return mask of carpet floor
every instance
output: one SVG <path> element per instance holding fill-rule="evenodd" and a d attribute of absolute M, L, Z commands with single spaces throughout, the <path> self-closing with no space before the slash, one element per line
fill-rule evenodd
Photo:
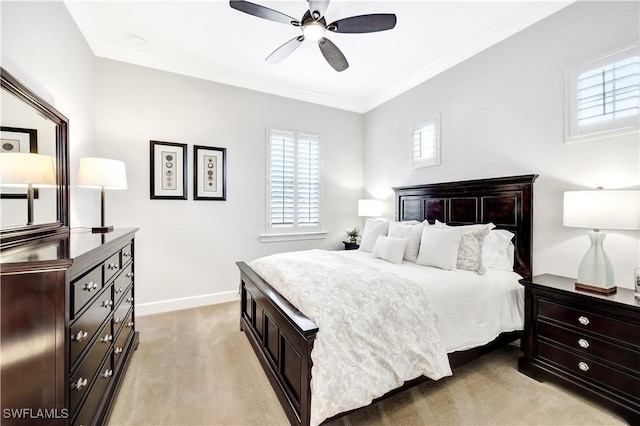
<path fill-rule="evenodd" d="M 134 354 L 110 418 L 109 425 L 286 425 L 288 421 L 245 335 L 239 329 L 239 302 L 222 304 L 141 317 L 137 319 L 137 329 L 140 333 L 140 346 Z M 593 403 L 553 385 L 536 381 L 517 372 L 517 359 L 521 354 L 516 346 L 508 346 L 456 369 L 453 376 L 434 382 L 427 382 L 387 399 L 331 421 L 330 426 L 373 425 L 609 425 L 626 424 L 622 419 Z"/>

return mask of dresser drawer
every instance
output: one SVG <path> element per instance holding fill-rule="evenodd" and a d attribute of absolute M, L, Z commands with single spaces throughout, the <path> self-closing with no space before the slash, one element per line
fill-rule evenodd
<path fill-rule="evenodd" d="M 109 383 L 113 380 L 113 367 L 111 359 L 111 356 L 107 356 L 99 370 L 99 374 L 96 378 L 91 389 L 87 390 L 88 395 L 73 422 L 72 425 L 80 425 L 87 426 L 92 425 L 96 414 Z"/>
<path fill-rule="evenodd" d="M 124 353 L 129 336 L 133 333 L 132 311 L 130 311 L 127 316 L 123 322 L 123 326 L 120 334 L 116 334 L 117 338 L 114 344 L 114 349 L 113 353 L 114 357 L 114 366 L 118 368 Z"/>
<path fill-rule="evenodd" d="M 133 282 L 133 274 L 132 270 L 134 265 L 130 264 L 124 268 L 121 274 L 117 277 L 114 283 L 114 299 L 115 305 L 117 305 L 125 293 L 126 290 L 130 287 Z"/>
<path fill-rule="evenodd" d="M 538 299 L 538 316 L 552 319 L 573 327 L 589 332 L 595 333 L 615 339 L 619 340 L 626 343 L 640 347 L 640 326 L 602 316 L 587 310 L 576 309 L 542 299 Z"/>
<path fill-rule="evenodd" d="M 120 251 L 119 251 L 113 255 L 106 260 L 103 265 L 104 271 L 104 279 L 107 283 L 120 269 Z"/>
<path fill-rule="evenodd" d="M 606 386 L 616 392 L 620 392 L 624 393 L 629 397 L 640 402 L 640 378 L 606 366 L 581 355 L 561 349 L 549 344 L 543 342 L 539 342 L 538 350 L 539 357 L 547 360 L 559 366 L 563 369 L 589 382 Z"/>
<path fill-rule="evenodd" d="M 112 286 L 110 285 L 97 297 L 77 320 L 70 326 L 70 366 L 74 365 L 78 357 L 93 338 L 99 328 L 112 311 Z"/>
<path fill-rule="evenodd" d="M 131 262 L 132 259 L 133 261 L 133 243 L 130 243 L 121 250 L 121 264 L 123 267 L 127 264 Z"/>
<path fill-rule="evenodd" d="M 99 332 L 99 338 L 91 348 L 71 377 L 69 387 L 70 413 L 74 413 L 78 405 L 82 399 L 105 356 L 110 348 L 113 338 L 111 331 L 111 324 L 107 323 Z"/>
<path fill-rule="evenodd" d="M 72 290 L 71 293 L 71 304 L 72 320 L 76 315 L 96 294 L 98 294 L 102 288 L 103 283 L 102 278 L 102 267 L 97 267 L 85 275 L 71 283 Z"/>
<path fill-rule="evenodd" d="M 543 321 L 538 321 L 538 330 L 539 336 L 562 344 L 577 352 L 594 358 L 598 358 L 618 365 L 634 371 L 640 371 L 640 353 L 578 332 Z"/>

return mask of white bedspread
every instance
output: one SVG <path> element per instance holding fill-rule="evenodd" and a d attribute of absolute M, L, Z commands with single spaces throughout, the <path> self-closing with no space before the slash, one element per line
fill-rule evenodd
<path fill-rule="evenodd" d="M 311 356 L 313 361 L 311 385 L 311 424 L 316 425 L 326 419 L 342 412 L 368 405 L 374 399 L 412 379 L 423 375 L 435 380 L 451 374 L 446 351 L 440 340 L 436 318 L 424 292 L 411 281 L 352 259 L 321 249 L 272 255 L 252 261 L 249 265 L 281 294 L 316 324 L 319 329 Z"/>
<path fill-rule="evenodd" d="M 483 276 L 473 272 L 462 270 L 447 271 L 435 268 L 427 267 L 404 261 L 400 264 L 394 264 L 378 258 L 374 258 L 371 253 L 355 250 L 334 252 L 338 255 L 356 260 L 373 268 L 381 269 L 414 282 L 422 288 L 436 315 L 441 339 L 448 353 L 481 346 L 494 340 L 500 333 L 524 329 L 524 287 L 517 281 L 522 278 L 518 273 L 489 268 Z"/>

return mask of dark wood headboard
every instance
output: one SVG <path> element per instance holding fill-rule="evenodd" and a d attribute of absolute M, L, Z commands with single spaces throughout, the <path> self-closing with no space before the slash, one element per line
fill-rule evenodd
<path fill-rule="evenodd" d="M 396 221 L 416 220 L 421 221 L 427 219 L 432 225 L 436 220 L 453 226 L 493 222 L 497 228 L 508 230 L 514 234 L 515 256 L 514 271 L 528 280 L 532 275 L 533 203 L 533 183 L 538 176 L 534 174 L 517 176 L 409 186 L 393 188 L 396 194 Z"/>

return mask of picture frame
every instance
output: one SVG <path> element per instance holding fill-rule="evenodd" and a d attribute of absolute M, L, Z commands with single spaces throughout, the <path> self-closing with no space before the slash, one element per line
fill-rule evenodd
<path fill-rule="evenodd" d="M 194 161 L 194 196 L 194 200 L 203 200 L 226 201 L 226 148 L 195 145 L 193 153 Z"/>
<path fill-rule="evenodd" d="M 38 153 L 37 129 L 20 128 L 5 126 L 0 126 L 0 152 L 13 152 L 34 153 Z M 23 189 L 11 188 L 12 189 L 4 188 L 0 195 L 0 199 L 27 199 L 27 194 Z M 37 188 L 34 189 L 34 199 L 39 199 L 39 192 Z"/>
<path fill-rule="evenodd" d="M 171 200 L 184 200 L 188 199 L 187 186 L 187 144 L 150 140 L 150 199 Z"/>

